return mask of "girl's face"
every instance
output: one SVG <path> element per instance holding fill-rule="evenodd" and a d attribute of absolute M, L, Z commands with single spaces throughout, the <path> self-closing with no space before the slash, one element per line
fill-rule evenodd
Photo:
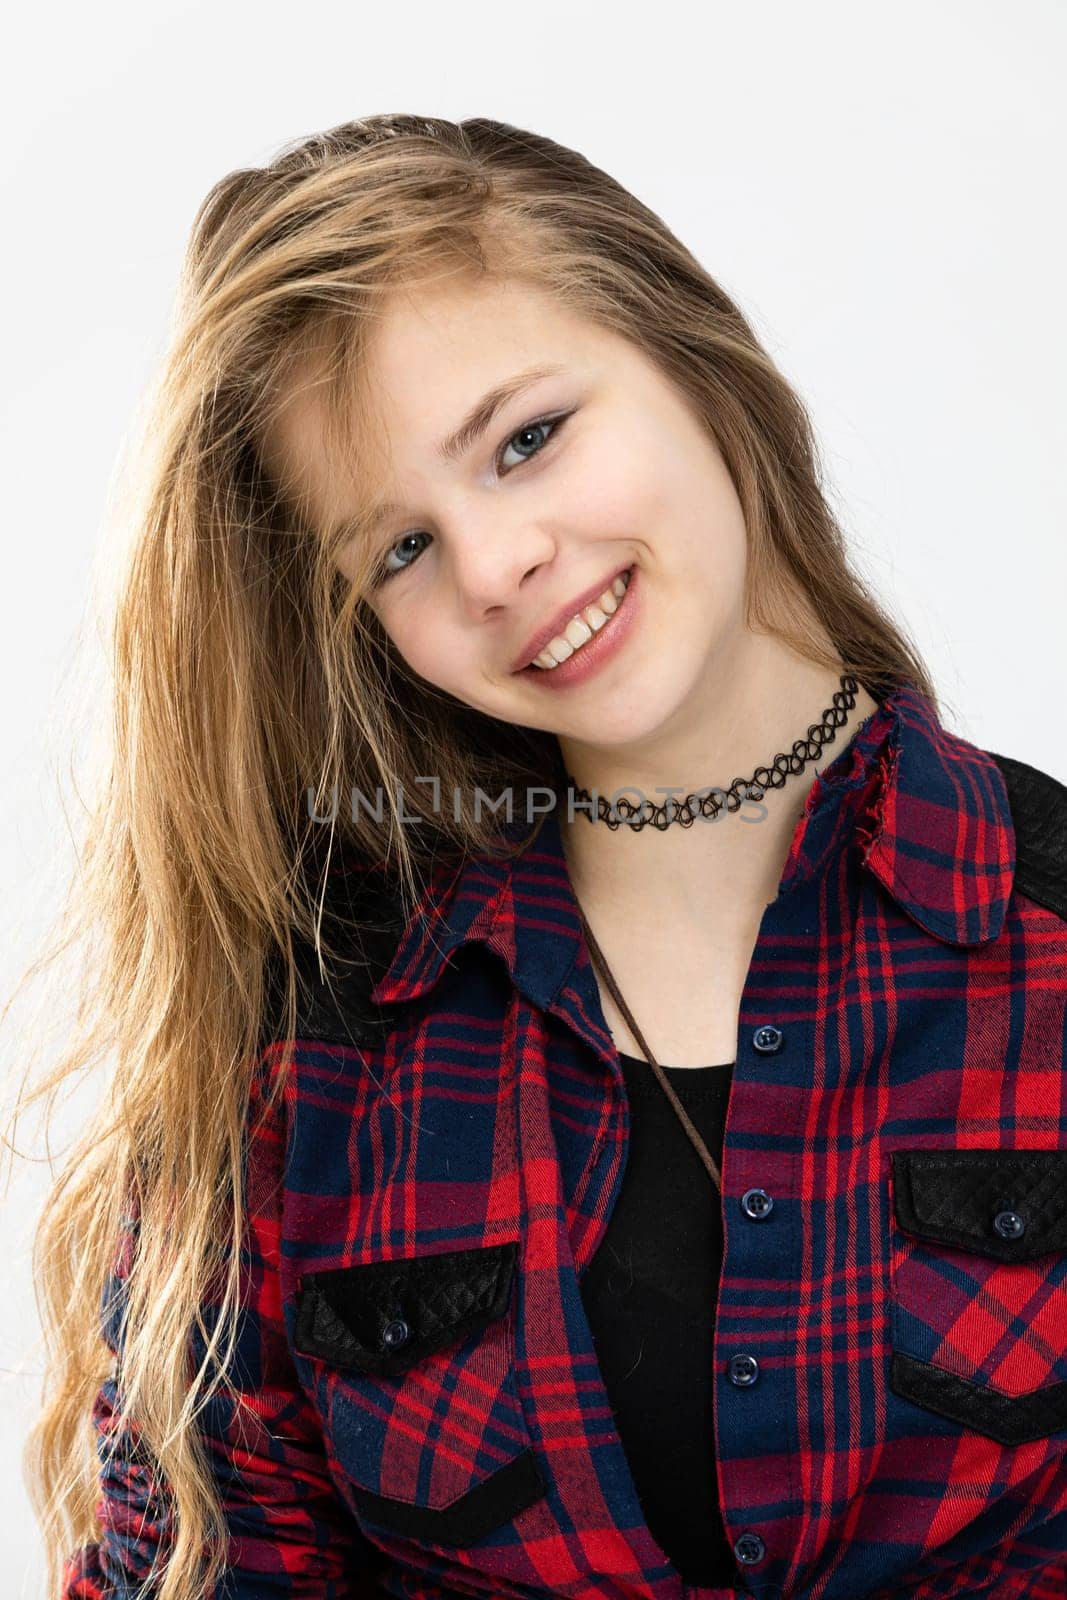
<path fill-rule="evenodd" d="M 369 349 L 371 386 L 388 442 L 390 514 L 373 538 L 381 574 L 366 598 L 412 671 L 457 699 L 495 718 L 555 733 L 563 743 L 622 748 L 685 727 L 741 637 L 746 538 L 742 508 L 719 450 L 684 398 L 639 349 L 524 284 L 462 282 L 398 292 L 389 302 Z M 275 445 L 323 518 L 336 523 L 357 509 L 315 450 L 314 419 L 306 397 L 297 397 L 278 422 Z M 587 625 L 569 628 L 574 651 L 563 668 L 526 667 L 549 633 L 558 647 L 572 617 L 630 571 L 629 586 L 612 615 L 606 603 L 590 620 L 608 619 L 584 644 Z"/>

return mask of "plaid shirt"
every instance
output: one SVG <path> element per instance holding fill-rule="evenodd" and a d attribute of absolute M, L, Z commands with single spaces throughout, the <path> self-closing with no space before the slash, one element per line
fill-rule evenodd
<path fill-rule="evenodd" d="M 373 989 L 370 1015 L 342 991 L 301 1030 L 281 1111 L 250 1134 L 244 1304 L 236 1381 L 248 1414 L 217 1400 L 201 1418 L 231 1537 L 224 1600 L 570 1596 L 577 1600 L 726 1600 L 737 1591 L 770 1600 L 1066 1600 L 1067 1572 L 1067 789 L 1030 766 L 988 753 L 943 728 L 924 696 L 896 689 L 813 780 L 774 900 L 764 911 L 744 991 L 722 1159 L 723 1272 L 714 1316 L 715 1428 L 720 1506 L 737 1565 L 734 1589 L 687 1586 L 648 1531 L 599 1370 L 578 1282 L 602 1238 L 624 1173 L 629 1123 L 623 1081 L 577 916 L 554 814 L 514 864 L 478 858 L 435 878 Z M 151 1466 L 133 1443 L 102 1476 L 101 1540 L 69 1558 L 64 1600 L 131 1596 L 168 1531 L 153 1500 Z M 93 1410 L 102 1450 L 116 1394 L 107 1381 Z M 265 1050 L 252 1094 L 255 1108 L 283 1049 Z M 119 1334 L 113 1300 L 103 1322 L 113 1350 Z"/>

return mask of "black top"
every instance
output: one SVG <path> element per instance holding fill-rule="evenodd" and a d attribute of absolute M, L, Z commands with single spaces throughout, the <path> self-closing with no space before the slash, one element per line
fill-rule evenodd
<path fill-rule="evenodd" d="M 630 1111 L 630 1143 L 620 1192 L 597 1252 L 579 1280 L 581 1294 L 621 1441 L 650 1531 L 686 1582 L 705 1586 L 732 1586 L 739 1571 L 720 1516 L 713 1423 L 712 1341 L 723 1248 L 720 1196 L 647 1061 L 620 1054 Z M 733 1063 L 696 1068 L 665 1068 L 669 1081 L 719 1167 Z"/>

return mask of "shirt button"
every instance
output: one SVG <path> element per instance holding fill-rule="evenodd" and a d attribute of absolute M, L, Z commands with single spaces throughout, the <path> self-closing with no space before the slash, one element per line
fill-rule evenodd
<path fill-rule="evenodd" d="M 734 1542 L 733 1549 L 736 1559 L 743 1565 L 754 1565 L 763 1559 L 766 1552 L 764 1542 L 758 1534 L 750 1533 L 744 1533 Z"/>
<path fill-rule="evenodd" d="M 775 1025 L 762 1025 L 753 1031 L 752 1044 L 756 1051 L 763 1054 L 770 1054 L 779 1050 L 783 1041 L 783 1031 Z"/>
<path fill-rule="evenodd" d="M 731 1382 L 737 1386 L 750 1386 L 756 1382 L 758 1375 L 758 1363 L 754 1357 L 749 1354 L 734 1354 L 730 1359 L 728 1365 L 728 1375 Z"/>
<path fill-rule="evenodd" d="M 406 1321 L 401 1318 L 394 1318 L 387 1323 L 382 1334 L 382 1346 L 388 1349 L 395 1349 L 407 1342 L 411 1335 L 411 1330 Z"/>
<path fill-rule="evenodd" d="M 743 1213 L 753 1220 L 762 1220 L 770 1214 L 774 1204 L 773 1198 L 762 1188 L 754 1188 L 745 1192 L 739 1201 Z"/>
<path fill-rule="evenodd" d="M 997 1214 L 994 1220 L 994 1228 L 1001 1237 L 1011 1240 L 1021 1237 L 1025 1230 L 1025 1222 L 1018 1214 L 1010 1210 L 1006 1210 Z"/>

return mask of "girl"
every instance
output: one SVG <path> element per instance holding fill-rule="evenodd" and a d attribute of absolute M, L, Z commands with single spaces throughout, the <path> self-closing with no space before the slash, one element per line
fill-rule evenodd
<path fill-rule="evenodd" d="M 117 612 L 115 765 L 86 850 L 87 907 L 106 934 L 95 968 L 99 1030 L 62 1064 L 60 1077 L 106 1043 L 115 1059 L 111 1096 L 77 1147 L 42 1219 L 39 1270 L 57 1356 L 30 1458 L 52 1561 L 49 1590 L 67 1600 L 391 1596 L 816 1596 L 824 1600 L 1067 1595 L 1067 1112 L 1060 1061 L 1067 993 L 1067 868 L 1048 843 L 1067 799 L 1056 779 L 948 732 L 920 655 L 858 578 L 825 499 L 806 413 L 737 308 L 657 216 L 576 152 L 498 122 L 377 116 L 336 128 L 217 184 L 195 219 L 174 334 L 145 436 L 143 515 Z"/>

